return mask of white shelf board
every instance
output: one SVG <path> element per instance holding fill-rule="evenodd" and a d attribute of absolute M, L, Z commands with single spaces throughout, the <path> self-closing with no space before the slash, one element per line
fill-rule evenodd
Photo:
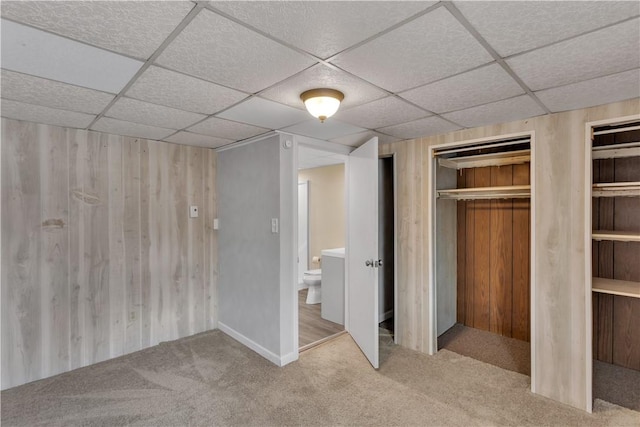
<path fill-rule="evenodd" d="M 640 298 L 640 282 L 627 281 L 594 277 L 592 279 L 592 290 L 596 292 L 617 295 Z"/>
<path fill-rule="evenodd" d="M 499 166 L 525 163 L 530 162 L 530 150 L 518 150 L 518 151 L 495 153 L 478 155 L 456 158 L 438 158 L 439 165 L 445 167 L 459 170 L 460 169 L 493 166 Z"/>
<path fill-rule="evenodd" d="M 593 230 L 592 233 L 592 239 L 598 241 L 611 241 L 634 242 L 640 242 L 640 233 L 636 232 L 615 231 L 605 230 Z"/>
<path fill-rule="evenodd" d="M 485 187 L 454 189 L 446 189 L 436 190 L 438 199 L 464 200 L 493 199 L 530 198 L 530 185 L 515 185 L 513 186 Z"/>
<path fill-rule="evenodd" d="M 593 184 L 592 191 L 592 197 L 635 197 L 640 196 L 640 182 L 616 182 L 614 183 L 599 183 Z"/>
<path fill-rule="evenodd" d="M 618 158 L 633 157 L 640 156 L 640 146 L 633 146 L 638 143 L 634 143 L 625 147 L 612 145 L 610 146 L 593 148 L 592 153 L 592 159 L 607 159 Z"/>

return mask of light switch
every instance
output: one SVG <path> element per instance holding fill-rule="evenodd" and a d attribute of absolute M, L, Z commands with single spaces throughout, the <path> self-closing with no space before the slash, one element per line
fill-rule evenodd
<path fill-rule="evenodd" d="M 271 232 L 274 233 L 278 233 L 278 219 L 276 218 L 272 218 L 271 221 Z"/>
<path fill-rule="evenodd" d="M 197 218 L 198 216 L 198 206 L 196 206 L 192 205 L 191 207 L 190 205 L 190 218 Z"/>

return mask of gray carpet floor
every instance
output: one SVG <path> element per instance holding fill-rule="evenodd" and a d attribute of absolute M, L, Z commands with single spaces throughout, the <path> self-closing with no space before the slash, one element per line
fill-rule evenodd
<path fill-rule="evenodd" d="M 3 426 L 72 425 L 95 426 L 131 425 L 168 426 L 197 425 L 244 425 L 267 426 L 296 425 L 449 425 L 468 426 L 483 425 L 640 426 L 640 414 L 596 399 L 594 414 L 589 414 L 529 393 L 529 377 L 444 350 L 432 357 L 393 345 L 385 333 L 381 343 L 381 369 L 373 370 L 350 337 L 346 334 L 301 354 L 300 360 L 282 368 L 277 367 L 219 331 L 213 331 L 153 347 L 149 349 L 2 392 L 2 422 Z"/>

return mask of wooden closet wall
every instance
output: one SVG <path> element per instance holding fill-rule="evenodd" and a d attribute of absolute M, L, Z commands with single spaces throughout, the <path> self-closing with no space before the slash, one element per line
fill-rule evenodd
<path fill-rule="evenodd" d="M 597 360 L 633 369 L 640 370 L 640 298 L 636 298 L 593 292 L 593 357 Z M 640 282 L 640 242 L 592 241 L 592 268 L 594 277 L 599 277 Z M 593 197 L 592 224 L 594 230 L 640 231 L 640 198 L 636 197 Z M 593 160 L 593 182 L 640 181 L 640 157 L 629 157 L 626 158 Z M 622 133 L 596 136 L 592 146 L 640 141 L 640 130 Z"/>
<path fill-rule="evenodd" d="M 530 199 L 499 199 L 491 200 L 458 201 L 457 209 L 457 321 L 467 326 L 526 341 L 530 339 Z M 463 169 L 458 172 L 458 188 L 466 188 L 530 184 L 530 163 L 517 165 L 499 166 Z"/>

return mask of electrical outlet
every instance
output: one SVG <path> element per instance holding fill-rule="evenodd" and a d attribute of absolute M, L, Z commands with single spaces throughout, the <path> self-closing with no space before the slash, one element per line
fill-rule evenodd
<path fill-rule="evenodd" d="M 198 206 L 196 206 L 192 205 L 191 207 L 190 205 L 190 218 L 197 218 L 199 213 L 198 210 Z"/>
<path fill-rule="evenodd" d="M 271 221 L 271 232 L 274 233 L 278 233 L 278 219 L 276 218 L 272 218 Z"/>

